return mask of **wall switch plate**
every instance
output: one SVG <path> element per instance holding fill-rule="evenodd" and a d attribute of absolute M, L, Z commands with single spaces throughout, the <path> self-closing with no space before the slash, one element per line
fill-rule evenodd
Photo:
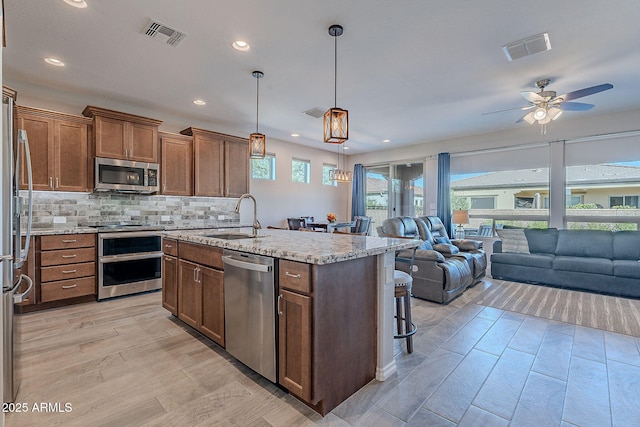
<path fill-rule="evenodd" d="M 222 220 L 226 219 L 226 216 L 224 215 L 218 215 L 218 220 Z"/>
<path fill-rule="evenodd" d="M 67 222 L 66 217 L 60 216 L 54 216 L 53 219 L 53 223 L 56 224 L 64 224 Z"/>
<path fill-rule="evenodd" d="M 171 217 L 168 215 L 162 215 L 161 217 L 161 221 L 166 222 L 166 221 L 170 221 Z"/>

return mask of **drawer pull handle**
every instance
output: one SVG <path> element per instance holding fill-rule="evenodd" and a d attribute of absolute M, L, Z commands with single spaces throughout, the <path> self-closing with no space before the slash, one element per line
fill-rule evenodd
<path fill-rule="evenodd" d="M 66 239 L 61 241 L 64 243 L 76 243 L 77 241 L 77 239 Z"/>
<path fill-rule="evenodd" d="M 77 271 L 77 269 L 73 269 L 75 270 L 64 270 L 61 272 L 65 274 L 76 273 Z"/>
<path fill-rule="evenodd" d="M 285 275 L 289 277 L 300 279 L 301 277 L 301 275 L 299 274 L 294 274 L 287 272 L 285 272 Z"/>
<path fill-rule="evenodd" d="M 165 244 L 165 247 L 168 248 L 172 248 L 172 245 Z"/>
<path fill-rule="evenodd" d="M 64 285 L 63 284 L 62 289 L 69 289 L 76 288 L 77 286 L 77 284 L 72 284 L 74 285 Z"/>
<path fill-rule="evenodd" d="M 278 315 L 283 315 L 283 313 L 281 309 L 281 300 L 283 299 L 283 295 L 281 294 L 279 294 L 277 300 L 277 309 Z"/>
<path fill-rule="evenodd" d="M 72 254 L 74 255 L 62 255 L 62 258 L 73 258 L 77 257 L 77 254 Z"/>

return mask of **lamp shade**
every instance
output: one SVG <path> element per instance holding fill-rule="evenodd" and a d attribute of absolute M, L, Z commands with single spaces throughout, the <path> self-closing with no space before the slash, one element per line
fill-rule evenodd
<path fill-rule="evenodd" d="M 453 212 L 452 219 L 452 223 L 457 224 L 468 224 L 469 222 L 469 215 L 467 210 L 454 210 Z"/>

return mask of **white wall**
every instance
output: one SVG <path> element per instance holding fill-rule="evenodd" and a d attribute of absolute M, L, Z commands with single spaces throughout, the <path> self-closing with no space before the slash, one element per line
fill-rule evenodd
<path fill-rule="evenodd" d="M 351 192 L 351 184 L 340 184 L 336 187 L 322 185 L 322 163 L 337 164 L 337 153 L 272 139 L 267 134 L 267 151 L 276 155 L 276 181 L 271 181 L 252 179 L 250 183 L 250 191 L 258 200 L 258 217 L 264 228 L 268 225 L 282 226 L 286 224 L 286 217 L 307 216 L 315 216 L 316 220 L 325 220 L 328 212 L 335 212 L 340 220 L 350 218 L 349 196 Z M 92 95 L 72 94 L 50 88 L 18 82 L 6 81 L 6 85 L 18 91 L 18 104 L 79 115 L 87 104 L 162 120 L 161 130 L 176 133 L 190 126 L 241 136 L 249 133 L 253 129 L 247 131 L 229 128 L 213 121 L 207 122 L 192 120 L 186 114 L 156 111 L 139 106 L 119 103 L 107 98 L 98 100 Z M 311 184 L 292 183 L 291 178 L 291 157 L 311 160 Z M 244 200 L 241 210 L 241 222 L 250 222 L 254 210 L 250 202 Z M 320 139 L 317 146 L 322 147 Z"/>

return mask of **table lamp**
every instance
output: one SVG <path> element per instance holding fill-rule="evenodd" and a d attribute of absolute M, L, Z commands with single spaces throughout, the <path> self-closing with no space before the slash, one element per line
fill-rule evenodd
<path fill-rule="evenodd" d="M 454 210 L 452 217 L 452 223 L 457 225 L 455 232 L 454 239 L 465 239 L 465 233 L 463 225 L 469 223 L 469 214 L 467 210 Z"/>

